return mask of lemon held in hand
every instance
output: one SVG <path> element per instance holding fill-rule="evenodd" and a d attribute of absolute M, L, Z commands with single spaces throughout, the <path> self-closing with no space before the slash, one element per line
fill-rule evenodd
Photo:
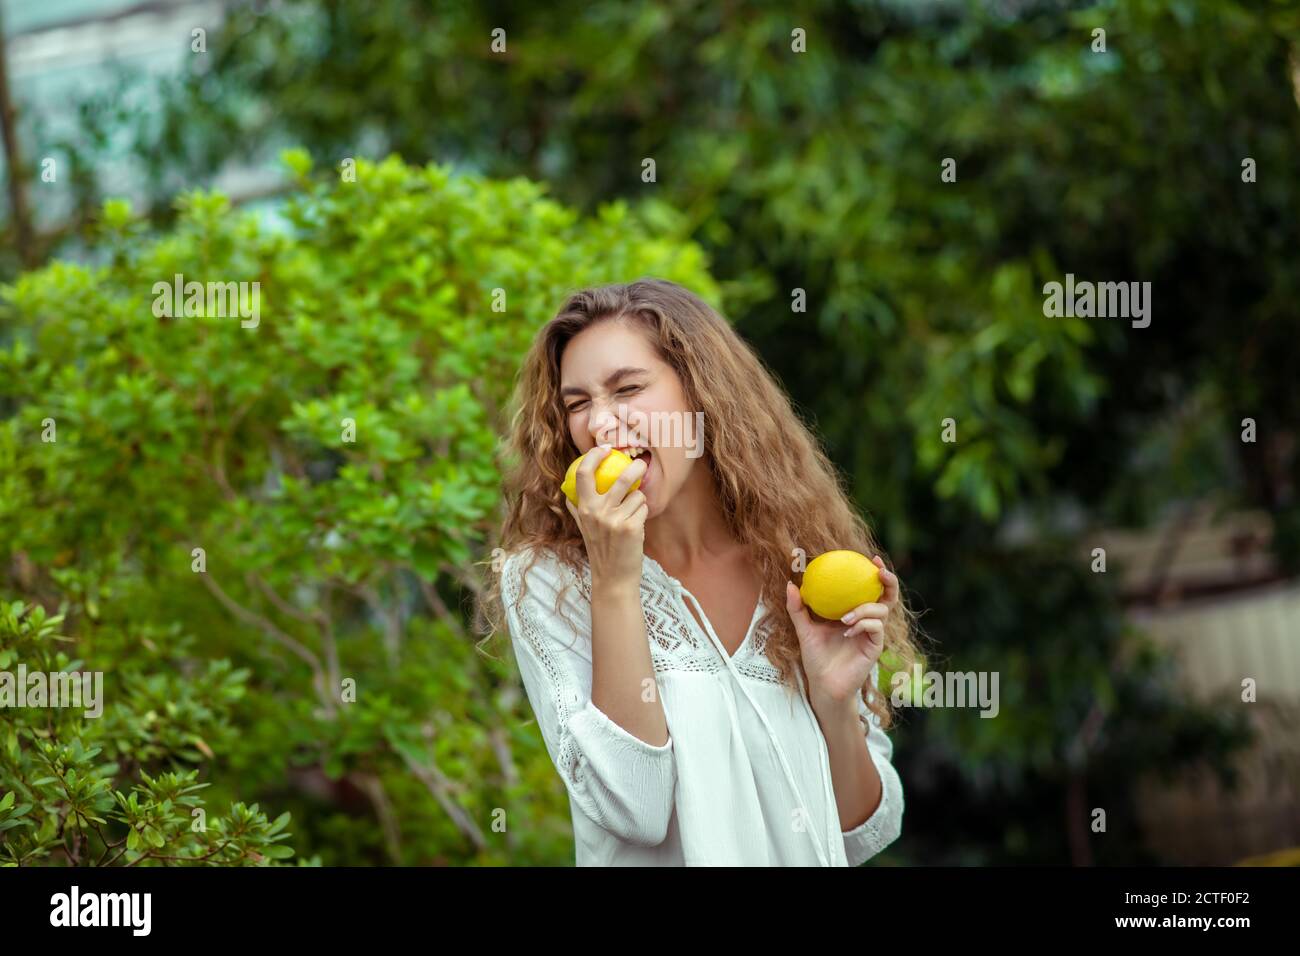
<path fill-rule="evenodd" d="M 595 484 L 597 493 L 605 494 L 623 471 L 632 464 L 633 458 L 618 449 L 612 449 L 597 466 L 595 474 Z M 576 487 L 576 473 L 585 455 L 574 460 L 568 468 L 561 490 L 575 506 L 579 504 Z M 632 484 L 629 492 L 637 489 L 641 483 L 639 479 Z"/>
<path fill-rule="evenodd" d="M 884 591 L 879 575 L 879 568 L 866 556 L 854 551 L 834 550 L 822 554 L 809 563 L 804 573 L 803 582 L 799 590 L 804 604 L 821 617 L 830 620 L 837 620 L 859 605 L 877 601 Z"/>

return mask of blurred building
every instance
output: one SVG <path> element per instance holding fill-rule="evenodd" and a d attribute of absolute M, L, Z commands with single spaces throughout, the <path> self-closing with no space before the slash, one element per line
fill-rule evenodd
<path fill-rule="evenodd" d="M 1172 654 L 1185 692 L 1210 706 L 1246 710 L 1259 739 L 1256 746 L 1236 760 L 1237 786 L 1225 787 L 1207 770 L 1194 771 L 1172 784 L 1150 779 L 1139 788 L 1143 827 L 1151 850 L 1170 863 L 1220 865 L 1300 847 L 1300 582 L 1284 577 L 1271 556 L 1272 521 L 1266 512 L 1218 514 L 1207 502 L 1188 509 L 1151 533 L 1110 532 L 1090 541 L 1106 549 L 1108 570 L 1117 571 L 1132 621 Z M 1255 680 L 1256 702 L 1242 702 L 1244 679 Z"/>
<path fill-rule="evenodd" d="M 77 139 L 82 134 L 80 105 L 94 94 L 116 89 L 123 80 L 123 98 L 111 106 L 135 116 L 147 117 L 156 101 L 152 80 L 179 74 L 195 58 L 207 55 L 195 50 L 196 31 L 205 31 L 203 45 L 227 17 L 226 0 L 0 0 L 6 39 L 6 51 L 11 93 L 19 115 L 24 163 L 36 167 L 48 155 L 65 164 L 54 143 L 65 137 Z M 106 194 L 141 200 L 143 172 L 131 161 L 131 127 L 124 123 L 110 123 L 103 163 L 95 171 Z M 236 201 L 274 190 L 283 178 L 282 170 L 228 169 L 213 183 L 194 183 L 219 188 Z M 29 189 L 36 228 L 44 233 L 63 221 L 73 204 L 64 174 L 55 185 Z"/>

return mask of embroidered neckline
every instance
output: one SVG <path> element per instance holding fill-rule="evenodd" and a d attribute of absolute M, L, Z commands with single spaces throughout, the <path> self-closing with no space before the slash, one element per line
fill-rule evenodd
<path fill-rule="evenodd" d="M 657 673 L 685 671 L 700 673 L 714 673 L 727 667 L 718 650 L 686 606 L 686 599 L 681 592 L 687 589 L 650 555 L 643 555 L 642 602 L 651 648 L 652 663 Z M 766 656 L 766 643 L 771 631 L 770 623 L 764 621 L 768 608 L 760 592 L 755 619 L 751 619 L 752 630 L 730 661 L 735 672 L 749 679 L 782 686 L 780 672 Z M 590 604 L 591 596 L 590 564 L 584 560 L 574 583 L 582 597 Z"/>
<path fill-rule="evenodd" d="M 765 649 L 770 627 L 765 621 L 769 610 L 761 590 L 749 624 L 749 629 L 734 654 L 723 660 L 722 652 L 713 646 L 702 626 L 687 609 L 686 616 L 690 618 L 689 623 L 681 621 L 687 628 L 695 627 L 703 634 L 703 644 L 720 669 L 729 663 L 741 675 L 768 683 L 781 684 L 780 673 L 767 657 Z M 660 585 L 674 592 L 684 606 L 687 602 L 682 592 L 688 592 L 678 579 L 667 572 L 660 563 L 648 554 L 643 554 L 645 566 L 651 570 L 650 579 L 658 575 Z M 702 606 L 699 613 L 704 616 Z"/>

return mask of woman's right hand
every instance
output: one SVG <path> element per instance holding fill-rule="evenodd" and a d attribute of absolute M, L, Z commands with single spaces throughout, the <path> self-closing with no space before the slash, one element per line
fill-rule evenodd
<path fill-rule="evenodd" d="M 593 448 L 585 455 L 576 473 L 575 482 L 579 503 L 577 507 L 566 497 L 565 503 L 578 525 L 585 543 L 593 584 L 639 586 L 643 566 L 645 522 L 649 512 L 645 496 L 640 490 L 628 492 L 629 487 L 646 473 L 647 464 L 638 458 L 622 472 L 605 494 L 600 494 L 595 488 L 595 470 L 613 446 L 601 445 Z"/>

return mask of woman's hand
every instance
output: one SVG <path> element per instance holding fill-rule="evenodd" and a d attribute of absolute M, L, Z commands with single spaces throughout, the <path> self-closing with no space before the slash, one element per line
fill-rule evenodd
<path fill-rule="evenodd" d="M 586 454 L 576 473 L 575 484 L 579 503 L 577 507 L 566 497 L 565 503 L 578 525 L 585 543 L 593 584 L 639 587 L 644 557 L 644 536 L 648 507 L 645 496 L 640 490 L 628 492 L 629 487 L 645 474 L 648 465 L 638 458 L 621 473 L 605 494 L 596 491 L 594 475 L 597 467 L 613 446 L 599 445 Z"/>
<path fill-rule="evenodd" d="M 856 710 L 856 696 L 866 682 L 883 649 L 885 624 L 899 597 L 898 577 L 886 568 L 878 554 L 872 560 L 879 567 L 883 591 L 878 602 L 863 604 L 852 610 L 840 621 L 813 620 L 810 611 L 804 605 L 798 589 L 792 582 L 787 582 L 787 609 L 799 640 L 803 667 L 808 680 L 811 702 L 815 711 Z"/>

